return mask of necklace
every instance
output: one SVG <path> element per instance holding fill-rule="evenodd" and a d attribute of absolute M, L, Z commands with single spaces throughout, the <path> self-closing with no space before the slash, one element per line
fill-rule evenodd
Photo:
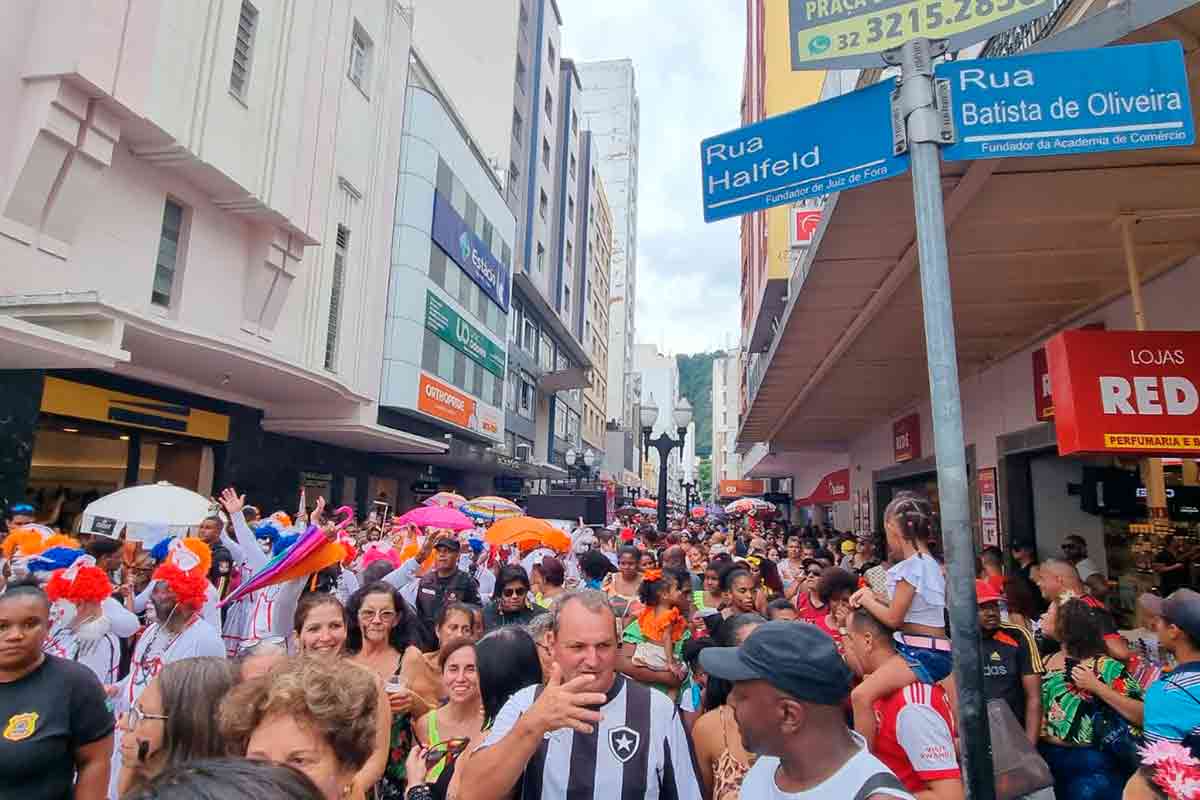
<path fill-rule="evenodd" d="M 172 647 L 200 616 L 195 612 L 179 632 L 167 641 L 158 655 L 153 655 L 153 648 L 158 639 L 160 631 L 164 629 L 163 625 L 155 625 L 150 639 L 137 662 L 135 673 L 140 672 L 145 682 L 139 681 L 131 674 L 130 687 L 130 702 L 133 698 L 134 684 L 144 685 L 152 678 L 156 676 L 163 666 L 163 660 Z"/>

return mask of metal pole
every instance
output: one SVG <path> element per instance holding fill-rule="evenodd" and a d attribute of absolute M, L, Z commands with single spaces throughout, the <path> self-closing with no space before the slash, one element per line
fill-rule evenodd
<path fill-rule="evenodd" d="M 664 433 L 654 443 L 660 458 L 659 469 L 657 508 L 657 527 L 660 532 L 667 530 L 667 494 L 668 490 L 667 463 L 670 452 L 674 449 L 675 442 Z"/>
<path fill-rule="evenodd" d="M 947 591 L 957 694 L 957 712 L 962 741 L 962 767 L 967 800 L 995 800 L 995 786 L 982 667 L 975 580 L 975 548 L 971 529 L 964 439 L 940 169 L 940 122 L 934 101 L 932 42 L 917 38 L 900 47 L 900 98 L 909 140 L 935 450 L 942 531 L 946 557 Z"/>

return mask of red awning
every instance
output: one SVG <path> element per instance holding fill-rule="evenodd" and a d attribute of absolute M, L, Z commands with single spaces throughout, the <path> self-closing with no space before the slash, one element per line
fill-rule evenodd
<path fill-rule="evenodd" d="M 849 469 L 845 468 L 825 475 L 819 482 L 812 494 L 806 498 L 799 500 L 796 504 L 801 506 L 810 505 L 825 505 L 837 502 L 850 500 L 849 479 Z"/>

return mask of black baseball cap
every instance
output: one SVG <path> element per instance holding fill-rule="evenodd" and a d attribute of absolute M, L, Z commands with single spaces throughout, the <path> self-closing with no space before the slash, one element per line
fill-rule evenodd
<path fill-rule="evenodd" d="M 461 551 L 461 542 L 456 536 L 439 539 L 435 542 L 434 547 L 436 549 L 447 549 L 456 552 Z"/>
<path fill-rule="evenodd" d="M 822 705 L 841 705 L 850 694 L 850 673 L 832 638 L 815 626 L 804 622 L 774 621 L 759 625 L 740 647 L 710 647 L 700 653 L 701 668 L 709 675 L 734 682 L 764 680 L 779 690 L 800 700 Z"/>
<path fill-rule="evenodd" d="M 1200 642 L 1200 593 L 1190 589 L 1184 588 L 1175 591 L 1165 599 L 1152 594 L 1143 594 L 1139 599 L 1142 605 L 1155 614 L 1162 617 L 1165 621 L 1176 626 L 1185 632 L 1195 641 Z"/>

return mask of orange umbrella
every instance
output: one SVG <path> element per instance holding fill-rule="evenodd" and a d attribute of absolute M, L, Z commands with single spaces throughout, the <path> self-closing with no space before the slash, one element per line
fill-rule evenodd
<path fill-rule="evenodd" d="M 497 521 L 485 533 L 485 543 L 498 546 L 537 543 L 560 552 L 566 552 L 570 547 L 570 539 L 564 532 L 542 519 L 525 516 L 521 516 Z"/>

